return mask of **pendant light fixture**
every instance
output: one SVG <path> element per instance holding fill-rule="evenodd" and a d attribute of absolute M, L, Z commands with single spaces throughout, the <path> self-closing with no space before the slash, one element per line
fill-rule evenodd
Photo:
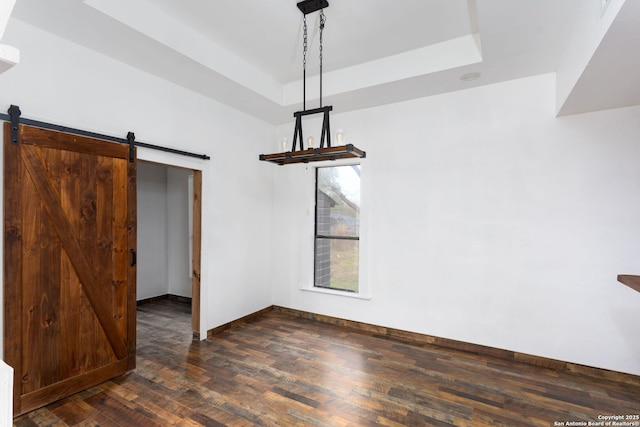
<path fill-rule="evenodd" d="M 367 153 L 350 144 L 331 147 L 330 112 L 334 108 L 330 106 L 323 106 L 322 99 L 323 34 L 326 20 L 323 9 L 329 6 L 328 0 L 307 0 L 297 3 L 297 7 L 303 14 L 303 110 L 294 113 L 295 122 L 294 135 L 291 151 L 271 154 L 261 154 L 258 159 L 281 165 L 296 163 L 306 163 L 318 161 L 333 160 L 347 158 L 365 158 Z M 320 64 L 319 83 L 320 89 L 319 108 L 306 110 L 306 65 L 307 43 L 307 24 L 306 15 L 320 10 L 319 31 L 319 53 Z M 323 115 L 320 143 L 318 148 L 309 147 L 305 150 L 302 128 L 302 118 L 311 115 L 319 115 Z"/>

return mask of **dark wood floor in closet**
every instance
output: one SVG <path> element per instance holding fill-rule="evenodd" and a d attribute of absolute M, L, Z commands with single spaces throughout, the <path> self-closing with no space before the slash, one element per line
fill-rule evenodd
<path fill-rule="evenodd" d="M 640 415 L 640 385 L 600 380 L 433 347 L 401 342 L 312 321 L 271 312 L 251 322 L 223 332 L 210 341 L 191 342 L 189 305 L 162 299 L 139 307 L 137 369 L 121 377 L 16 419 L 15 426 L 254 426 L 429 426 L 552 426 L 556 423 L 599 421 L 598 415 Z"/>

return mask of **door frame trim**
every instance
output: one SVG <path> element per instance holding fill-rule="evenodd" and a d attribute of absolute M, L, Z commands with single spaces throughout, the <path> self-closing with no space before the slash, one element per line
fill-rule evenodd
<path fill-rule="evenodd" d="M 192 311 L 192 331 L 194 340 L 200 340 L 201 314 L 201 269 L 202 215 L 202 170 L 193 170 L 193 215 L 192 220 L 193 228 L 192 251 Z"/>

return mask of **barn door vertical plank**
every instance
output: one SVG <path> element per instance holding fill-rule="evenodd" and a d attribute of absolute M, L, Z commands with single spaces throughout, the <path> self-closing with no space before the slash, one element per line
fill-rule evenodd
<path fill-rule="evenodd" d="M 21 189 L 24 177 L 24 172 L 20 161 L 19 146 L 11 144 L 11 123 L 4 123 L 3 135 L 4 147 L 3 164 L 4 177 L 3 182 L 4 198 L 3 202 L 4 212 L 3 281 L 4 323 L 5 327 L 3 332 L 4 352 L 4 359 L 7 364 L 14 367 L 20 366 L 22 355 L 22 334 L 16 331 L 22 331 L 21 303 L 22 299 L 21 291 L 22 270 L 18 268 L 8 268 L 8 266 L 22 265 L 22 235 L 23 229 L 21 217 L 23 193 Z M 20 413 L 21 378 L 19 369 L 14 369 L 14 413 Z M 9 329 L 8 325 L 14 325 L 13 329 Z"/>
<path fill-rule="evenodd" d="M 109 285 L 111 282 L 113 264 L 112 263 L 113 232 L 112 228 L 114 203 L 113 202 L 113 188 L 112 181 L 113 179 L 112 160 L 104 156 L 97 157 L 97 164 L 95 172 L 96 180 L 96 244 L 96 259 L 101 261 L 94 265 L 97 277 L 105 278 L 105 285 Z"/>
<path fill-rule="evenodd" d="M 127 165 L 127 235 L 128 251 L 132 257 L 137 251 L 137 149 L 134 147 L 134 152 L 133 161 L 129 161 Z M 128 370 L 134 369 L 136 365 L 136 306 L 137 302 L 136 291 L 136 282 L 137 266 L 132 258 L 131 262 L 126 264 L 128 266 L 127 273 L 127 317 L 130 319 L 127 323 L 127 342 L 129 351 L 129 355 L 127 365 Z"/>
<path fill-rule="evenodd" d="M 55 383 L 66 377 L 59 362 L 61 353 L 60 338 L 61 333 L 60 304 L 60 291 L 61 268 L 60 262 L 62 251 L 61 243 L 51 219 L 45 210 L 41 208 L 40 228 L 37 232 L 37 241 L 39 245 L 40 259 L 40 275 L 39 282 L 41 286 L 41 295 L 36 295 L 40 300 L 40 317 L 36 320 L 41 331 L 41 358 L 39 362 L 39 366 L 41 381 L 40 387 Z M 59 192 L 60 186 L 60 154 L 59 150 L 40 149 L 42 161 L 47 172 L 49 183 L 54 190 Z"/>
<path fill-rule="evenodd" d="M 113 204 L 112 209 L 116 225 L 112 229 L 112 242 L 113 248 L 110 256 L 112 264 L 112 272 L 110 272 L 114 289 L 114 300 L 113 304 L 114 314 L 118 320 L 118 325 L 123 337 L 127 335 L 127 280 L 128 264 L 130 257 L 128 249 L 127 230 L 128 226 L 127 221 L 127 206 L 123 203 L 114 203 L 112 199 Z M 126 193 L 127 187 L 127 165 L 125 160 L 117 159 L 113 159 L 111 166 L 112 174 L 113 178 L 111 182 L 112 192 L 115 194 L 122 194 Z"/>
<path fill-rule="evenodd" d="M 81 284 L 66 253 L 62 254 L 61 261 L 61 321 L 63 325 L 61 337 L 61 363 L 70 376 L 75 376 L 87 369 L 87 361 L 81 352 L 82 332 L 82 316 L 88 317 L 88 300 L 82 298 Z M 60 199 L 63 210 L 68 213 L 77 211 L 80 204 L 79 154 L 69 151 L 62 151 L 61 158 L 61 174 Z M 79 230 L 79 215 L 67 215 L 73 230 Z"/>
<path fill-rule="evenodd" d="M 81 164 L 80 211 L 76 213 L 80 214 L 80 227 L 78 235 L 80 244 L 88 261 L 94 272 L 94 276 L 99 280 L 105 279 L 101 272 L 101 266 L 96 262 L 98 258 L 98 232 L 97 213 L 98 209 L 97 192 L 97 176 L 98 158 L 94 156 L 81 156 Z M 106 364 L 112 360 L 112 352 L 108 342 L 104 339 L 101 325 L 96 317 L 90 316 L 91 329 L 87 330 L 91 348 L 96 350 L 91 352 L 91 365 L 98 366 Z M 111 293 L 100 284 L 102 291 L 101 296 L 107 306 L 111 307 Z"/>
<path fill-rule="evenodd" d="M 114 245 L 113 238 L 113 217 L 114 213 L 113 190 L 113 160 L 104 156 L 96 156 L 97 163 L 95 171 L 96 183 L 95 192 L 96 198 L 96 233 L 95 237 L 96 253 L 96 260 L 101 260 L 94 265 L 96 275 L 102 283 L 103 288 L 108 299 L 108 303 L 121 335 L 125 337 L 122 325 L 124 320 L 118 311 L 116 297 L 118 284 L 114 279 L 112 250 Z"/>
<path fill-rule="evenodd" d="M 38 351 L 24 351 L 20 368 L 22 391 L 24 395 L 41 387 L 42 381 L 41 361 L 45 349 L 40 350 L 44 337 L 40 322 L 43 317 L 42 307 L 40 299 L 45 293 L 45 288 L 42 282 L 40 248 L 39 235 L 41 231 L 41 225 L 46 215 L 37 191 L 33 183 L 33 176 L 25 169 L 25 177 L 22 188 L 24 197 L 22 205 L 23 229 L 22 290 L 23 339 L 23 343 L 26 349 L 38 348 Z M 22 145 L 20 151 L 25 150 Z"/>

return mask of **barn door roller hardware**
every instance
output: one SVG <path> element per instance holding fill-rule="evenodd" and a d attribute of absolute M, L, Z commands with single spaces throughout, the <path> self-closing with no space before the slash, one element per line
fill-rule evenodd
<path fill-rule="evenodd" d="M 21 118 L 21 112 L 19 107 L 12 104 L 8 110 L 8 114 L 0 114 L 0 120 L 9 121 L 11 124 L 11 141 L 14 145 L 19 143 L 19 124 L 22 124 L 61 132 L 119 143 L 130 145 L 130 161 L 134 160 L 132 156 L 133 152 L 132 147 L 142 147 L 185 156 L 199 158 L 207 161 L 211 158 L 207 155 L 193 153 L 176 149 L 135 141 L 135 135 L 130 131 L 126 139 L 111 136 L 44 122 L 30 119 Z"/>
<path fill-rule="evenodd" d="M 127 140 L 129 145 L 129 161 L 132 162 L 135 160 L 135 134 L 132 132 L 128 132 L 127 136 Z"/>
<path fill-rule="evenodd" d="M 11 144 L 18 144 L 19 134 L 19 128 L 21 112 L 19 106 L 11 105 L 8 111 L 11 125 Z"/>
<path fill-rule="evenodd" d="M 294 113 L 295 123 L 293 141 L 291 151 L 271 154 L 261 154 L 258 158 L 262 161 L 268 161 L 280 165 L 295 163 L 301 163 L 357 157 L 362 158 L 366 157 L 366 152 L 357 148 L 351 144 L 333 147 L 331 145 L 330 112 L 334 110 L 332 106 L 323 106 L 322 90 L 323 62 L 323 33 L 326 21 L 324 11 L 329 5 L 327 0 L 306 0 L 296 4 L 298 8 L 303 14 L 303 110 Z M 306 110 L 306 65 L 307 43 L 307 26 L 306 15 L 320 10 L 319 31 L 319 53 L 320 64 L 319 77 L 319 108 Z M 305 150 L 304 145 L 304 140 L 302 126 L 302 117 L 318 114 L 323 115 L 319 149 L 310 146 Z M 309 138 L 309 146 L 313 139 Z"/>

